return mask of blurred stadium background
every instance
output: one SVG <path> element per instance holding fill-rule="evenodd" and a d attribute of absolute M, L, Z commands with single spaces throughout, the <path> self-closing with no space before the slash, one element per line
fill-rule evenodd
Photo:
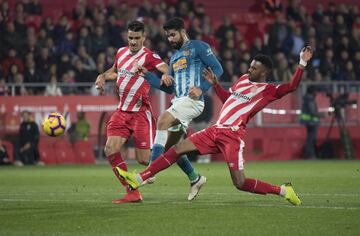
<path fill-rule="evenodd" d="M 345 94 L 354 104 L 339 106 L 350 137 L 354 155 L 347 155 L 340 137 L 339 127 L 336 123 L 329 135 L 332 149 L 325 158 L 360 158 L 360 111 L 357 106 L 360 101 L 360 29 L 359 0 L 345 0 L 333 2 L 325 0 L 318 1 L 304 0 L 275 1 L 199 0 L 193 1 L 169 0 L 159 1 L 81 0 L 75 1 L 53 0 L 31 0 L 17 1 L 0 1 L 0 135 L 13 158 L 19 139 L 19 128 L 22 111 L 30 111 L 40 128 L 42 118 L 49 112 L 59 111 L 66 117 L 69 127 L 77 118 L 77 113 L 84 112 L 91 126 L 88 138 L 71 142 L 68 134 L 58 138 L 49 138 L 41 134 L 39 145 L 40 158 L 47 165 L 69 163 L 94 163 L 103 161 L 106 122 L 117 105 L 113 84 L 108 83 L 105 95 L 99 95 L 93 84 L 97 75 L 112 66 L 116 49 L 126 44 L 126 23 L 131 20 L 140 19 L 146 23 L 148 39 L 145 44 L 167 61 L 171 55 L 161 29 L 162 24 L 170 17 L 177 16 L 185 18 L 190 38 L 203 40 L 210 44 L 221 61 L 225 72 L 221 79 L 222 84 L 227 87 L 242 74 L 246 72 L 249 61 L 257 53 L 270 54 L 275 62 L 274 72 L 270 79 L 274 83 L 288 81 L 298 62 L 298 52 L 306 43 L 316 49 L 314 57 L 304 74 L 301 86 L 297 91 L 272 104 L 256 116 L 250 123 L 247 133 L 245 155 L 247 160 L 281 160 L 302 159 L 306 135 L 306 130 L 299 122 L 301 103 L 307 87 L 313 85 L 320 89 L 317 98 L 319 110 L 325 112 L 333 110 L 334 104 L 330 98 Z M 213 92 L 209 90 L 206 102 L 208 108 L 202 116 L 193 123 L 190 133 L 208 126 L 215 120 L 221 104 Z M 171 97 L 154 90 L 151 96 L 156 116 L 169 105 Z M 321 120 L 317 143 L 320 148 L 325 141 L 331 125 L 332 115 Z M 128 160 L 135 159 L 131 141 L 123 151 Z M 210 161 L 222 161 L 222 156 L 213 155 Z M 276 10 L 270 5 L 277 1 L 282 6 Z"/>

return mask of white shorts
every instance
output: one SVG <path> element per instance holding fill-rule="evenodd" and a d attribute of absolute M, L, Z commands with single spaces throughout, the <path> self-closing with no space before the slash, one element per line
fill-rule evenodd
<path fill-rule="evenodd" d="M 179 131 L 181 128 L 186 134 L 186 131 L 191 121 L 202 113 L 204 109 L 204 101 L 198 100 L 194 100 L 189 97 L 182 97 L 178 98 L 174 98 L 172 101 L 172 105 L 166 110 L 174 117 L 180 121 L 180 124 L 169 128 L 168 130 L 171 131 Z"/>

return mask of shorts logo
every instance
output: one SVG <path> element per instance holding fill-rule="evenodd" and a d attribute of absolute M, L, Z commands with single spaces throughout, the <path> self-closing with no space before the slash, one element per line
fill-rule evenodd
<path fill-rule="evenodd" d="M 141 145 L 143 147 L 145 147 L 147 144 L 147 142 L 141 142 L 140 146 Z"/>
<path fill-rule="evenodd" d="M 231 167 L 231 168 L 235 166 L 235 164 L 233 163 L 229 163 L 229 167 Z"/>

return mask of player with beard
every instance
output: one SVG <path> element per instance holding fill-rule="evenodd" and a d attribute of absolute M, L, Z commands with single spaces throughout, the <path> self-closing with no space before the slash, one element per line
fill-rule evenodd
<path fill-rule="evenodd" d="M 223 70 L 219 62 L 213 53 L 209 45 L 204 42 L 197 40 L 190 40 L 186 33 L 184 22 L 181 18 L 172 18 L 164 24 L 163 28 L 167 37 L 170 46 L 175 50 L 170 60 L 168 79 L 173 79 L 173 86 L 175 94 L 172 104 L 158 119 L 154 144 L 150 160 L 153 161 L 163 153 L 167 149 L 179 142 L 182 137 L 186 132 L 190 122 L 201 114 L 204 108 L 204 99 L 203 95 L 212 85 L 203 77 L 202 72 L 204 68 L 211 68 L 217 77 L 221 76 Z M 178 165 L 187 175 L 190 181 L 190 191 L 188 197 L 189 201 L 193 200 L 197 195 L 200 189 L 206 182 L 206 178 L 198 174 L 192 166 L 186 155 L 182 155 L 177 161 Z M 143 67 L 139 67 L 139 71 L 155 87 L 159 86 L 159 79 L 153 74 L 149 72 Z"/>
<path fill-rule="evenodd" d="M 313 54 L 311 47 L 304 47 L 300 53 L 300 60 L 299 65 L 290 82 L 276 85 L 266 83 L 266 79 L 272 69 L 272 61 L 268 56 L 262 55 L 257 55 L 251 63 L 248 73 L 240 77 L 231 88 L 227 91 L 220 86 L 217 78 L 212 71 L 208 69 L 204 69 L 204 77 L 213 85 L 217 95 L 224 104 L 222 107 L 216 124 L 194 134 L 172 147 L 145 170 L 139 174 L 130 173 L 117 169 L 121 177 L 128 183 L 131 188 L 135 189 L 143 185 L 146 180 L 162 170 L 167 168 L 173 163 L 182 155 L 189 152 L 196 151 L 202 154 L 211 154 L 222 153 L 228 165 L 233 184 L 237 189 L 248 192 L 260 194 L 274 194 L 282 196 L 293 205 L 300 205 L 301 201 L 295 192 L 291 184 L 287 183 L 280 186 L 274 185 L 255 179 L 245 177 L 243 153 L 243 149 L 245 145 L 244 140 L 246 125 L 250 119 L 267 105 L 293 91 L 298 87 L 305 67 Z"/>

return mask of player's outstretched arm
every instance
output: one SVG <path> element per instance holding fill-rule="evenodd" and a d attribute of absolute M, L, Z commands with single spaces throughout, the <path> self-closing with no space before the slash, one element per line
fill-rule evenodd
<path fill-rule="evenodd" d="M 158 76 L 148 71 L 145 67 L 141 66 L 140 65 L 137 69 L 137 73 L 138 73 L 142 76 L 148 81 L 151 86 L 156 88 L 167 93 L 172 94 L 174 89 L 173 85 L 168 86 L 167 87 L 165 83 L 163 84 Z"/>
<path fill-rule="evenodd" d="M 227 91 L 220 85 L 216 75 L 214 73 L 211 68 L 205 68 L 203 71 L 203 76 L 209 83 L 209 84 L 213 85 L 215 91 L 220 100 L 224 103 L 230 96 L 232 94 L 228 91 Z"/>
<path fill-rule="evenodd" d="M 300 83 L 303 72 L 309 60 L 312 58 L 313 54 L 313 50 L 310 46 L 306 46 L 301 50 L 300 55 L 300 59 L 299 66 L 293 75 L 291 80 L 289 83 L 285 83 L 277 86 L 276 89 L 276 97 L 279 98 L 295 90 L 296 90 Z"/>
<path fill-rule="evenodd" d="M 105 72 L 98 75 L 96 80 L 95 83 L 96 88 L 100 90 L 101 92 L 104 91 L 105 81 L 108 80 L 116 80 L 117 78 L 117 71 L 115 67 L 113 66 L 106 71 Z"/>

